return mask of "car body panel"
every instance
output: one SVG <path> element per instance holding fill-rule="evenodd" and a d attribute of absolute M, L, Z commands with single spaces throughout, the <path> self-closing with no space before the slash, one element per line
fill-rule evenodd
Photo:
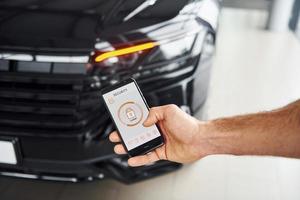
<path fill-rule="evenodd" d="M 207 93 L 212 59 L 214 52 L 216 33 L 219 4 L 213 0 L 178 1 L 168 12 L 161 12 L 173 1 L 169 0 L 160 1 L 123 23 L 124 18 L 145 1 L 98 1 L 92 0 L 84 1 L 41 1 L 39 5 L 35 0 L 19 1 L 7 1 L 0 2 L 0 55 L 0 136 L 17 138 L 20 144 L 20 153 L 23 162 L 18 165 L 10 165 L 0 164 L 0 175 L 63 181 L 72 181 L 100 179 L 109 177 L 128 183 L 144 179 L 177 169 L 182 165 L 162 160 L 154 165 L 131 169 L 126 162 L 127 156 L 119 156 L 113 153 L 113 146 L 106 137 L 114 128 L 101 99 L 99 91 L 105 87 L 130 77 L 135 77 L 150 107 L 174 103 L 193 115 L 205 101 Z M 146 51 L 142 51 L 97 62 L 95 58 L 103 53 L 150 41 L 156 42 L 158 46 Z M 203 15 L 198 13 L 201 8 L 209 8 L 214 11 Z"/>

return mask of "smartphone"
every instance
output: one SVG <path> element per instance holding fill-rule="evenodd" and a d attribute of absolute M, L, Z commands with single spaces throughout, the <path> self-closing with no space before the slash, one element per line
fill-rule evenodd
<path fill-rule="evenodd" d="M 113 121 L 118 131 L 118 133 L 127 152 L 130 157 L 144 154 L 151 151 L 160 146 L 164 144 L 164 140 L 160 130 L 157 125 L 153 125 L 149 127 L 144 127 L 143 124 L 147 117 L 149 112 L 149 108 L 135 80 L 130 78 L 106 88 L 101 91 L 103 99 Z"/>

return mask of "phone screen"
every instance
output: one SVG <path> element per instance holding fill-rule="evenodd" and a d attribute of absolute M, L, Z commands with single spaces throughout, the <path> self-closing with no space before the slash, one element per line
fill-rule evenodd
<path fill-rule="evenodd" d="M 132 82 L 104 94 L 103 95 L 104 100 L 111 114 L 128 151 L 133 149 L 160 136 L 161 136 L 159 131 L 156 125 L 148 127 L 144 127 L 143 124 L 147 117 L 149 112 L 147 107 L 137 87 L 134 82 Z"/>

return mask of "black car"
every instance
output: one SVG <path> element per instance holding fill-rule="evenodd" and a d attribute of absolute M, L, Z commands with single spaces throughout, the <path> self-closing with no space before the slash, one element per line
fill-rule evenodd
<path fill-rule="evenodd" d="M 114 128 L 100 96 L 100 89 L 132 76 L 136 79 L 150 106 L 155 106 L 173 103 L 192 114 L 199 109 L 206 99 L 212 59 L 214 52 L 219 6 L 218 0 L 65 0 L 1 0 L 0 6 L 0 174 L 4 176 L 63 181 L 74 181 L 112 178 L 129 183 L 165 173 L 179 168 L 180 164 L 165 161 L 161 161 L 149 166 L 135 168 L 127 167 L 127 156 L 119 156 L 113 153 L 113 146 L 106 137 Z"/>

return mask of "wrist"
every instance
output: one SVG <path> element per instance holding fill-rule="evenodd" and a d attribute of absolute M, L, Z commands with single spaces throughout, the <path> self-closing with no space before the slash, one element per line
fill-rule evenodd
<path fill-rule="evenodd" d="M 214 122 L 212 121 L 200 121 L 198 122 L 199 138 L 198 136 L 199 150 L 200 148 L 199 156 L 200 158 L 203 157 L 215 154 L 217 154 L 221 153 L 221 151 L 218 145 L 216 145 L 217 135 L 216 130 L 214 127 Z"/>

